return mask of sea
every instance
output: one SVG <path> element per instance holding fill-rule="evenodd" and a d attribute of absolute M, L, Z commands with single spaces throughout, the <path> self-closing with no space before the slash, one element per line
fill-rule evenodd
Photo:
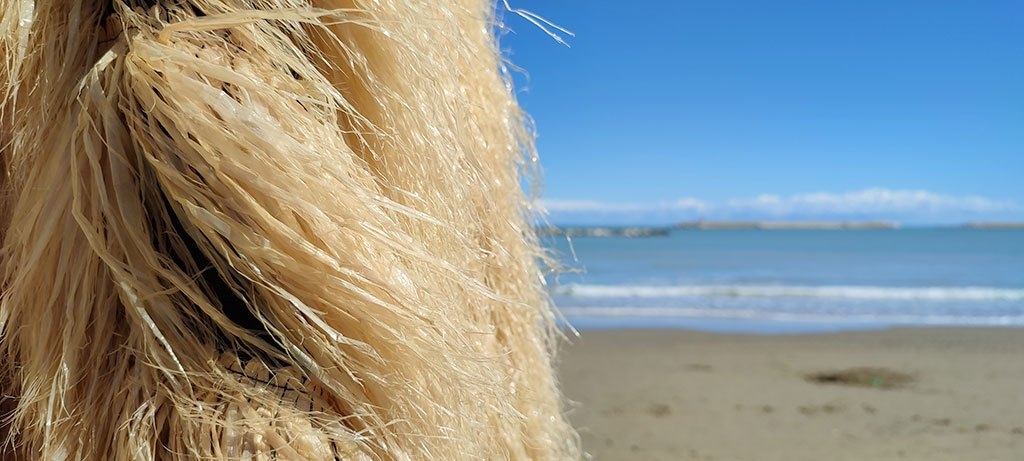
<path fill-rule="evenodd" d="M 561 313 L 565 326 L 577 329 L 612 328 L 685 328 L 721 332 L 762 333 L 796 333 L 921 326 L 998 326 L 1024 327 L 1024 229 L 988 230 L 961 228 L 905 228 L 889 229 L 833 230 L 679 229 L 666 236 L 641 238 L 548 236 L 542 239 L 560 268 L 546 276 L 550 294 Z"/>

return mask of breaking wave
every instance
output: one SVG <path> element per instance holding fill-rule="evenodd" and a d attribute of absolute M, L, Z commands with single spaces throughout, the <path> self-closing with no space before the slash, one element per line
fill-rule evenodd
<path fill-rule="evenodd" d="M 577 298 L 668 298 L 691 297 L 764 298 L 812 298 L 835 299 L 874 300 L 940 301 L 1024 301 L 1024 289 L 995 288 L 991 287 L 892 287 L 870 286 L 807 286 L 765 285 L 685 285 L 679 286 L 570 284 L 555 287 L 552 294 Z"/>

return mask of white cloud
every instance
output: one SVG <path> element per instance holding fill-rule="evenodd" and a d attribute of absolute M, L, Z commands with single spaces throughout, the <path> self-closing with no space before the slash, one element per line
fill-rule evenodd
<path fill-rule="evenodd" d="M 1000 201 L 978 196 L 950 196 L 922 190 L 894 190 L 882 188 L 872 188 L 863 190 L 838 194 L 822 192 L 784 196 L 763 194 L 751 199 L 735 199 L 727 201 L 727 208 L 742 211 L 752 211 L 773 214 L 812 213 L 843 214 L 884 214 L 913 212 L 942 213 L 983 213 L 1018 210 L 1019 206 L 1011 201 Z"/>
<path fill-rule="evenodd" d="M 681 198 L 667 205 L 667 209 L 691 210 L 696 211 L 705 211 L 711 207 L 707 202 L 694 198 Z"/>
<path fill-rule="evenodd" d="M 669 202 L 649 203 L 623 202 L 605 202 L 589 200 L 574 200 L 544 199 L 539 202 L 540 207 L 552 213 L 563 212 L 586 212 L 619 213 L 627 212 L 631 213 L 644 212 L 673 211 L 691 211 L 702 212 L 711 208 L 707 202 L 694 198 L 688 197 Z"/>
<path fill-rule="evenodd" d="M 942 194 L 924 190 L 871 188 L 862 190 L 840 193 L 820 192 L 789 195 L 763 194 L 750 198 L 738 198 L 715 202 L 688 197 L 672 201 L 650 203 L 547 199 L 538 204 L 552 214 L 585 215 L 678 216 L 714 218 L 761 217 L 819 217 L 823 218 L 858 217 L 893 219 L 914 219 L 922 217 L 949 217 L 957 219 L 973 216 L 993 216 L 1001 214 L 1020 214 L 1024 208 L 1012 201 L 994 199 L 972 195 L 958 196 Z"/>

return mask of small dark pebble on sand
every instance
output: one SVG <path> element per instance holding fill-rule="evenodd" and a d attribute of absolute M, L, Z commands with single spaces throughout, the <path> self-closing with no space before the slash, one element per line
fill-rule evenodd
<path fill-rule="evenodd" d="M 852 386 L 867 387 L 881 389 L 893 389 L 902 387 L 913 382 L 914 378 L 910 374 L 884 368 L 868 367 L 858 367 L 835 371 L 825 371 L 804 375 L 807 381 L 817 384 L 828 384 Z"/>
<path fill-rule="evenodd" d="M 649 413 L 656 417 L 662 417 L 672 414 L 672 409 L 670 405 L 664 404 L 653 404 L 649 409 Z"/>

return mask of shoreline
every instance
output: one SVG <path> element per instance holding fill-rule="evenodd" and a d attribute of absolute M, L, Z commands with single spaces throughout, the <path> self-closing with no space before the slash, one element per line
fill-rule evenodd
<path fill-rule="evenodd" d="M 775 334 L 716 333 L 683 329 L 585 329 L 563 346 L 559 370 L 566 398 L 577 402 L 569 414 L 581 434 L 584 449 L 597 459 L 772 460 L 831 459 L 835 460 L 894 459 L 919 460 L 1016 460 L 1024 447 L 1024 394 L 1019 389 L 1024 380 L 1024 329 L 996 327 L 915 327 L 823 333 Z M 850 370 L 907 377 L 908 381 L 892 389 L 846 381 Z"/>
<path fill-rule="evenodd" d="M 564 321 L 559 321 L 559 327 L 567 332 L 576 331 L 678 331 L 730 335 L 780 336 L 791 335 L 808 335 L 897 330 L 942 329 L 994 329 L 1017 330 L 1024 334 L 1024 324 L 988 323 L 918 323 L 906 322 L 900 323 L 882 320 L 849 321 L 845 322 L 830 320 L 815 321 L 811 320 L 790 320 L 704 317 L 586 317 L 567 315 Z"/>

